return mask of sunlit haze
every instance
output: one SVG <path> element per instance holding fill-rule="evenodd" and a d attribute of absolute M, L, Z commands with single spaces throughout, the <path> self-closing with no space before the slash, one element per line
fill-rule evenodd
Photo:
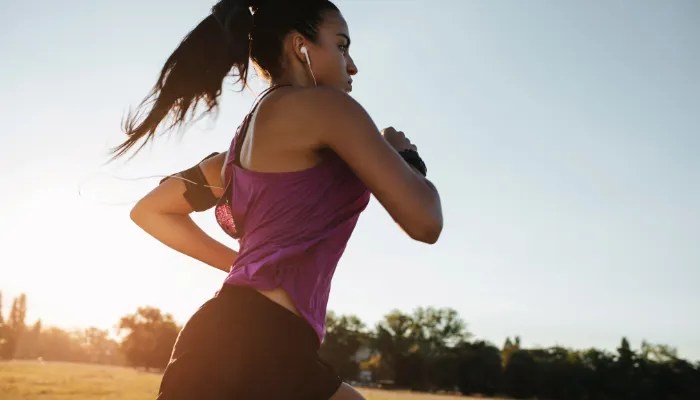
<path fill-rule="evenodd" d="M 341 314 L 355 314 L 371 326 L 393 309 L 409 312 L 419 306 L 448 306 L 457 309 L 474 335 L 501 346 L 506 336 L 521 335 L 523 345 L 614 348 L 625 335 L 636 348 L 643 339 L 678 347 L 680 357 L 700 359 L 700 120 L 700 3 L 694 0 L 593 2 L 529 1 L 454 1 L 337 0 L 350 26 L 353 56 L 359 68 L 352 96 L 365 106 L 379 127 L 393 126 L 404 131 L 417 144 L 443 202 L 445 225 L 440 241 L 432 246 L 411 241 L 395 224 L 374 198 L 362 216 L 335 275 L 328 309 Z M 0 139 L 0 241 L 0 284 L 6 314 L 12 297 L 27 292 L 29 324 L 40 317 L 45 325 L 112 328 L 121 316 L 143 305 L 157 306 L 183 323 L 222 284 L 225 274 L 166 248 L 129 221 L 130 206 L 104 203 L 135 201 L 159 180 L 121 181 L 104 173 L 126 178 L 168 174 L 190 166 L 213 151 L 225 151 L 239 122 L 252 104 L 253 94 L 227 89 L 217 120 L 206 118 L 180 136 L 160 137 L 132 160 L 105 165 L 108 149 L 121 141 L 120 119 L 147 94 L 163 62 L 187 32 L 205 16 L 214 1 L 128 0 L 116 1 L 0 2 L 0 110 L 4 127 Z M 208 212 L 194 216 L 207 232 L 233 246 Z M 255 80 L 254 90 L 265 87 Z"/>

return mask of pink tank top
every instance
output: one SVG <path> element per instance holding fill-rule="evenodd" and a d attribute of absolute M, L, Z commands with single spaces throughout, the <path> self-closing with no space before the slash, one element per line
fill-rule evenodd
<path fill-rule="evenodd" d="M 321 342 L 325 334 L 325 321 L 327 304 L 333 276 L 338 262 L 354 229 L 359 216 L 369 203 L 370 191 L 338 155 L 329 151 L 324 160 L 314 167 L 302 171 L 273 173 L 251 171 L 240 166 L 239 151 L 250 121 L 254 119 L 256 107 L 246 116 L 232 141 L 225 171 L 227 189 L 215 212 L 218 223 L 231 236 L 238 239 L 240 244 L 239 254 L 225 280 L 226 284 L 248 286 L 261 290 L 269 290 L 282 287 L 290 295 L 301 315 L 314 328 Z"/>

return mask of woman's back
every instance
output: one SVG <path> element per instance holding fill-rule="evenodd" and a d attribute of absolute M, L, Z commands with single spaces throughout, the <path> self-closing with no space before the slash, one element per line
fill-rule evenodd
<path fill-rule="evenodd" d="M 270 146 L 264 143 L 274 143 L 274 139 L 284 140 L 289 133 L 295 131 L 294 127 L 284 130 L 274 128 L 275 123 L 261 123 L 259 110 L 264 109 L 267 121 L 274 120 L 274 103 L 268 107 L 266 98 L 255 109 L 248 124 L 244 122 L 232 142 L 225 168 L 225 183 L 230 186 L 228 206 L 240 238 L 240 251 L 225 282 L 229 284 L 251 286 L 263 292 L 282 288 L 290 298 L 299 314 L 307 320 L 322 340 L 327 300 L 334 271 L 360 214 L 368 204 L 370 192 L 344 161 L 331 151 L 322 151 L 316 164 L 300 170 L 292 163 L 285 165 L 274 159 L 274 152 L 292 153 L 296 148 L 295 144 Z M 217 213 L 218 222 L 225 226 L 230 223 L 225 213 Z M 316 158 L 302 153 L 295 158 L 302 160 Z M 249 167 L 256 164 L 256 171 Z"/>

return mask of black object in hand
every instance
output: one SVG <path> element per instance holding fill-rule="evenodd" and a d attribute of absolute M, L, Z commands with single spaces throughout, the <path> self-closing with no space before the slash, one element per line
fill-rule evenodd
<path fill-rule="evenodd" d="M 427 168 L 421 157 L 418 155 L 417 151 L 409 149 L 399 151 L 399 153 L 404 160 L 409 164 L 417 169 L 423 176 L 427 176 Z"/>

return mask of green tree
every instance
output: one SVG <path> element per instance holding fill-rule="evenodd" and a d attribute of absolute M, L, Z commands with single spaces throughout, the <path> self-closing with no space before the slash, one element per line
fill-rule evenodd
<path fill-rule="evenodd" d="M 678 353 L 676 348 L 667 345 L 659 344 L 654 344 L 644 340 L 641 345 L 640 352 L 640 357 L 643 359 L 661 363 L 666 363 L 678 359 Z"/>
<path fill-rule="evenodd" d="M 3 311 L 2 292 L 0 292 L 0 360 L 4 358 L 5 352 L 4 348 L 7 342 L 6 337 L 6 327 L 3 315 Z"/>
<path fill-rule="evenodd" d="M 136 367 L 142 367 L 148 370 L 152 368 L 161 369 L 167 365 L 180 328 L 170 314 L 164 314 L 157 308 L 148 306 L 138 308 L 136 313 L 122 317 L 118 325 L 118 332 L 126 334 L 121 343 L 121 348 L 129 364 Z"/>
<path fill-rule="evenodd" d="M 618 356 L 617 354 L 615 369 L 615 380 L 617 383 L 617 387 L 615 391 L 615 395 L 622 399 L 628 399 L 632 400 L 634 397 L 635 387 L 634 383 L 635 377 L 635 363 L 637 355 L 632 351 L 628 340 L 624 336 L 621 340 L 620 346 L 617 349 Z"/>
<path fill-rule="evenodd" d="M 23 293 L 13 300 L 8 321 L 7 322 L 3 333 L 4 339 L 4 344 L 2 348 L 2 354 L 0 354 L 0 358 L 11 359 L 14 357 L 19 339 L 26 329 L 25 321 L 27 309 L 26 302 L 26 295 Z"/>
<path fill-rule="evenodd" d="M 341 378 L 349 380 L 353 380 L 358 378 L 360 360 L 356 359 L 355 356 L 361 347 L 369 345 L 369 336 L 365 329 L 364 323 L 357 317 L 353 315 L 347 316 L 337 316 L 332 312 L 328 312 L 326 319 L 326 335 L 320 349 L 320 356 L 327 362 L 333 366 Z"/>
<path fill-rule="evenodd" d="M 501 359 L 502 357 L 502 364 L 504 368 L 507 364 L 512 353 L 516 351 L 520 350 L 520 337 L 516 335 L 512 341 L 510 337 L 507 337 L 505 341 L 501 352 L 502 352 Z"/>
<path fill-rule="evenodd" d="M 34 359 L 40 356 L 39 356 L 41 336 L 41 320 L 38 320 L 33 326 L 18 338 L 17 346 L 15 352 L 14 358 L 19 359 Z"/>
<path fill-rule="evenodd" d="M 583 384 L 588 397 L 592 399 L 605 399 L 612 393 L 616 383 L 613 379 L 613 374 L 615 366 L 615 358 L 614 354 L 596 349 L 592 348 L 580 352 L 580 356 L 579 361 L 584 369 Z"/>
<path fill-rule="evenodd" d="M 39 343 L 39 348 L 38 355 L 47 361 L 88 362 L 88 357 L 80 343 L 79 332 L 71 332 L 55 327 L 42 327 Z"/>
<path fill-rule="evenodd" d="M 417 390 L 444 388 L 452 389 L 456 383 L 457 361 L 449 355 L 455 351 L 456 347 L 470 337 L 466 324 L 454 309 L 446 308 L 419 307 L 411 315 L 395 310 L 385 316 L 375 329 L 374 342 L 375 349 L 381 353 L 382 369 L 391 371 L 396 385 Z M 451 366 L 449 370 L 445 368 Z"/>
<path fill-rule="evenodd" d="M 515 351 L 511 354 L 503 371 L 503 387 L 506 394 L 518 399 L 522 399 L 534 397 L 537 393 L 539 376 L 538 365 L 530 351 L 521 349 Z"/>
<path fill-rule="evenodd" d="M 472 336 L 467 330 L 466 324 L 459 316 L 456 310 L 449 308 L 440 308 L 440 309 L 429 307 L 426 308 L 420 307 L 413 312 L 412 320 L 413 326 L 411 330 L 412 336 L 419 345 L 420 351 L 423 355 L 430 356 L 437 355 L 448 351 Z"/>
<path fill-rule="evenodd" d="M 458 356 L 457 377 L 457 384 L 461 393 L 467 395 L 478 394 L 492 396 L 498 392 L 501 386 L 502 374 L 502 367 L 501 352 L 498 348 L 487 342 L 483 341 L 478 341 L 471 343 L 464 343 L 459 346 Z"/>
<path fill-rule="evenodd" d="M 381 364 L 380 369 L 388 371 L 393 381 L 398 385 L 410 384 L 412 380 L 410 376 L 406 376 L 404 365 L 405 361 L 409 354 L 418 351 L 418 347 L 416 329 L 416 324 L 412 317 L 397 310 L 394 310 L 384 317 L 384 320 L 378 323 L 375 329 L 374 342 L 374 347 L 381 355 Z"/>
<path fill-rule="evenodd" d="M 582 398 L 584 391 L 585 370 L 579 353 L 562 347 L 550 347 L 552 348 L 530 350 L 537 364 L 538 378 L 538 386 L 536 391 L 537 395 L 544 398 L 557 399 L 577 399 Z"/>
<path fill-rule="evenodd" d="M 90 327 L 81 332 L 80 339 L 80 343 L 88 358 L 89 362 L 101 364 L 115 364 L 119 363 L 119 344 L 114 340 L 110 339 L 108 331 L 100 329 L 94 327 Z"/>

